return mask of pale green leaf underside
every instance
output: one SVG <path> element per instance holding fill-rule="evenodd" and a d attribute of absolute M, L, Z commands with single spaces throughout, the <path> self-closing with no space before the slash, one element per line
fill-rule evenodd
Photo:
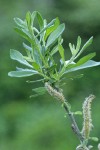
<path fill-rule="evenodd" d="M 33 74 L 38 74 L 38 72 L 34 70 L 27 69 L 17 68 L 17 71 L 12 71 L 7 74 L 11 77 L 25 77 L 35 75 Z"/>
<path fill-rule="evenodd" d="M 27 67 L 33 68 L 33 66 L 28 63 L 24 58 L 24 57 L 19 51 L 11 49 L 10 51 L 10 55 L 11 59 L 15 60 L 19 62 L 24 65 L 29 66 Z"/>
<path fill-rule="evenodd" d="M 75 67 L 72 68 L 65 71 L 64 74 L 75 71 L 87 68 L 98 66 L 100 65 L 100 62 L 96 62 L 92 60 L 90 60 L 85 63 L 79 66 Z"/>

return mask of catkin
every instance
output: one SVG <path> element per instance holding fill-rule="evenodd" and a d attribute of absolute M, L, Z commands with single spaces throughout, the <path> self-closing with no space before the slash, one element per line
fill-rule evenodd
<path fill-rule="evenodd" d="M 64 103 L 65 102 L 65 98 L 62 93 L 53 88 L 47 81 L 45 84 L 46 91 L 47 90 L 50 95 L 56 98 L 62 102 Z"/>
<path fill-rule="evenodd" d="M 91 104 L 92 100 L 96 97 L 93 95 L 89 95 L 91 96 L 87 97 L 83 104 L 83 119 L 84 119 L 82 133 L 86 140 L 87 138 L 88 140 L 90 132 L 93 126 L 92 124 L 91 111 Z"/>

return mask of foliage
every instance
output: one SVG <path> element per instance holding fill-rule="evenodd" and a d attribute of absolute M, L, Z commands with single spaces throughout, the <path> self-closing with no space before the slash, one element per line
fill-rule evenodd
<path fill-rule="evenodd" d="M 34 96 L 41 95 L 45 93 L 46 89 L 50 95 L 60 100 L 63 104 L 63 106 L 68 114 L 72 124 L 72 128 L 73 130 L 79 138 L 81 145 L 80 145 L 75 149 L 79 150 L 81 149 L 88 150 L 93 147 L 90 147 L 92 146 L 87 147 L 88 141 L 89 139 L 98 141 L 96 140 L 98 139 L 94 137 L 90 137 L 91 125 L 91 116 L 90 112 L 91 106 L 90 104 L 94 97 L 93 95 L 89 96 L 86 100 L 83 105 L 83 116 L 84 120 L 82 133 L 79 129 L 72 112 L 71 109 L 70 105 L 63 95 L 62 91 L 60 88 L 60 84 L 63 80 L 64 75 L 69 73 L 75 71 L 83 69 L 100 65 L 100 62 L 96 62 L 92 60 L 91 59 L 96 55 L 95 53 L 91 53 L 77 60 L 87 47 L 92 43 L 93 39 L 93 37 L 91 37 L 81 48 L 81 39 L 78 35 L 76 47 L 74 44 L 69 43 L 69 47 L 72 55 L 70 59 L 66 61 L 65 53 L 64 49 L 62 44 L 63 44 L 62 34 L 65 28 L 65 24 L 60 24 L 60 22 L 58 18 L 53 19 L 49 24 L 45 19 L 43 19 L 40 13 L 36 11 L 35 10 L 32 14 L 28 12 L 24 21 L 19 18 L 14 19 L 17 26 L 15 29 L 22 37 L 28 41 L 28 44 L 24 43 L 23 44 L 23 48 L 24 46 L 26 52 L 26 56 L 22 55 L 21 53 L 16 50 L 11 49 L 10 52 L 11 59 L 16 60 L 22 64 L 28 67 L 29 68 L 22 68 L 16 67 L 16 71 L 12 71 L 8 73 L 9 76 L 14 77 L 25 77 L 34 75 L 38 75 L 42 77 L 42 79 L 32 82 L 37 82 L 42 81 L 45 83 L 45 87 L 40 87 L 32 90 L 37 94 L 33 95 Z M 57 52 L 59 54 L 60 58 L 59 62 L 56 62 L 56 60 L 54 56 Z M 74 114 L 80 114 L 79 112 L 75 112 Z M 37 23 L 38 24 L 38 28 L 35 27 L 35 23 L 37 27 Z M 31 82 L 33 81 L 29 81 L 27 82 Z"/>
<path fill-rule="evenodd" d="M 23 46 L 26 52 L 25 56 L 16 50 L 11 49 L 10 52 L 11 59 L 15 60 L 24 65 L 28 67 L 29 68 L 16 68 L 16 71 L 10 71 L 8 75 L 12 77 L 25 77 L 37 74 L 41 76 L 42 77 L 42 81 L 46 82 L 47 81 L 51 83 L 51 84 L 55 86 L 59 86 L 59 82 L 62 82 L 64 75 L 68 73 L 90 67 L 92 67 L 100 65 L 100 62 L 96 62 L 92 60 L 91 59 L 97 54 L 93 53 L 89 54 L 77 60 L 79 57 L 84 51 L 92 42 L 93 41 L 93 37 L 91 37 L 81 48 L 81 39 L 78 35 L 76 47 L 74 44 L 69 43 L 69 47 L 72 55 L 70 59 L 66 61 L 66 53 L 63 47 L 63 41 L 62 34 L 65 29 L 65 27 L 64 23 L 60 24 L 60 22 L 58 18 L 53 19 L 49 24 L 45 19 L 43 19 L 40 13 L 36 11 L 35 11 L 31 14 L 29 11 L 26 15 L 26 17 L 24 21 L 19 18 L 14 18 L 15 24 L 16 22 L 17 27 L 15 27 L 15 31 L 19 33 L 22 37 L 26 39 L 28 44 L 24 43 L 23 42 Z M 60 56 L 60 59 L 58 63 L 55 58 L 56 57 L 54 57 L 58 52 Z M 35 27 L 36 23 L 38 23 L 38 27 L 37 28 Z"/>

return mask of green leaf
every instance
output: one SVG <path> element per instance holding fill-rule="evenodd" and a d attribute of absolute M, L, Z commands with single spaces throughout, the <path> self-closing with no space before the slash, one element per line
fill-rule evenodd
<path fill-rule="evenodd" d="M 33 61 L 34 60 L 30 57 L 24 56 L 22 57 L 27 61 L 32 63 Z"/>
<path fill-rule="evenodd" d="M 93 40 L 93 37 L 91 37 L 84 45 L 81 50 L 82 51 L 83 51 L 92 44 Z"/>
<path fill-rule="evenodd" d="M 93 37 L 91 37 L 84 45 L 78 54 L 75 58 L 76 59 L 80 56 L 83 51 L 92 44 L 93 40 Z"/>
<path fill-rule="evenodd" d="M 52 56 L 57 52 L 58 52 L 59 48 L 58 50 L 58 45 L 54 47 L 50 53 L 51 57 Z"/>
<path fill-rule="evenodd" d="M 35 70 L 40 71 L 40 66 L 35 62 L 32 63 L 32 64 Z"/>
<path fill-rule="evenodd" d="M 29 83 L 34 83 L 39 82 L 43 82 L 45 79 L 44 78 L 42 79 L 31 81 L 29 80 L 25 82 Z"/>
<path fill-rule="evenodd" d="M 73 46 L 70 42 L 69 44 L 69 47 L 71 51 L 72 55 L 77 56 L 75 55 L 79 52 L 81 44 L 81 40 L 80 36 L 78 36 L 77 41 L 76 49 L 74 43 Z"/>
<path fill-rule="evenodd" d="M 42 66 L 42 61 L 40 57 L 40 55 L 36 49 L 34 49 L 33 54 L 35 61 L 39 66 Z"/>
<path fill-rule="evenodd" d="M 57 64 L 55 64 L 53 65 L 46 70 L 49 72 L 54 71 L 57 66 Z"/>
<path fill-rule="evenodd" d="M 31 76 L 35 74 L 38 74 L 38 72 L 34 70 L 27 69 L 17 68 L 17 71 L 12 71 L 8 73 L 8 76 L 13 77 L 24 77 Z"/>
<path fill-rule="evenodd" d="M 82 115 L 82 112 L 81 111 L 77 111 L 72 113 L 75 115 Z"/>
<path fill-rule="evenodd" d="M 41 87 L 37 88 L 31 90 L 37 93 L 45 92 L 46 91 L 45 87 Z"/>
<path fill-rule="evenodd" d="M 20 27 L 25 28 L 26 25 L 24 21 L 19 18 L 14 18 L 15 23 Z"/>
<path fill-rule="evenodd" d="M 81 44 L 81 40 L 80 36 L 78 36 L 77 41 L 76 51 L 78 52 L 80 48 Z"/>
<path fill-rule="evenodd" d="M 45 87 L 41 87 L 37 88 L 31 90 L 33 91 L 37 94 L 35 94 L 29 97 L 35 97 L 40 95 L 44 95 L 46 92 L 46 91 Z"/>
<path fill-rule="evenodd" d="M 74 80 L 78 78 L 81 78 L 85 75 L 83 74 L 79 74 L 77 75 L 73 73 L 72 75 L 68 75 L 67 73 L 67 76 L 60 79 L 60 82 L 63 83 L 63 81 L 66 82 L 68 80 Z M 66 84 L 67 83 L 65 83 L 65 84 Z"/>
<path fill-rule="evenodd" d="M 31 59 L 32 48 L 24 43 L 23 42 L 23 47 L 24 47 L 28 57 L 23 56 L 25 57 L 24 58 L 28 61 L 33 62 L 32 57 Z"/>
<path fill-rule="evenodd" d="M 85 56 L 79 60 L 76 64 L 76 66 L 77 66 L 81 65 L 85 63 L 89 60 L 93 58 L 95 55 L 96 57 L 96 53 L 94 52 L 95 53 L 91 53 Z"/>
<path fill-rule="evenodd" d="M 28 63 L 24 58 L 24 57 L 19 51 L 11 49 L 10 51 L 10 55 L 11 59 L 16 60 L 22 64 L 23 64 L 31 68 L 33 68 L 33 66 Z"/>
<path fill-rule="evenodd" d="M 79 66 L 69 69 L 66 68 L 66 72 L 65 70 L 64 74 L 75 71 L 87 68 L 98 66 L 100 65 L 100 62 L 96 62 L 92 60 L 89 60 L 89 61 Z"/>
<path fill-rule="evenodd" d="M 29 51 L 31 52 L 32 50 L 32 48 L 23 42 L 23 47 Z"/>
<path fill-rule="evenodd" d="M 55 43 L 55 40 L 57 40 L 64 30 L 65 28 L 65 24 L 62 24 L 58 26 L 56 30 L 52 32 L 48 38 L 46 46 L 47 49 L 54 41 Z"/>
<path fill-rule="evenodd" d="M 18 34 L 27 40 L 31 43 L 32 42 L 30 34 L 29 35 L 28 31 L 24 30 L 26 29 L 15 28 L 15 31 L 18 33 L 20 33 Z"/>
<path fill-rule="evenodd" d="M 89 139 L 94 141 L 97 142 L 100 140 L 96 137 L 89 137 Z"/>
<path fill-rule="evenodd" d="M 54 25 L 50 26 L 52 27 L 47 28 L 44 39 L 46 40 L 49 35 L 59 26 L 60 22 L 58 18 L 56 18 Z"/>
<path fill-rule="evenodd" d="M 37 13 L 37 19 L 39 24 L 40 30 L 42 30 L 44 26 L 44 22 L 42 17 L 40 13 L 38 11 Z"/>
<path fill-rule="evenodd" d="M 71 43 L 69 43 L 69 47 L 72 54 L 72 56 L 75 49 L 73 49 L 73 47 Z"/>
<path fill-rule="evenodd" d="M 82 58 L 75 64 L 73 63 L 74 64 L 69 64 L 67 68 L 68 69 L 74 68 L 79 66 L 85 63 L 91 59 L 96 55 L 95 51 L 94 53 L 91 53 L 87 55 Z"/>
<path fill-rule="evenodd" d="M 65 61 L 64 50 L 63 46 L 62 46 L 60 43 L 58 47 L 59 51 L 59 52 L 61 56 L 63 63 Z"/>
<path fill-rule="evenodd" d="M 40 31 L 39 34 L 37 34 L 35 38 L 36 38 L 42 34 L 46 29 L 54 24 L 55 20 L 54 18 L 53 20 Z"/>
<path fill-rule="evenodd" d="M 25 59 L 30 62 L 33 62 L 33 60 L 31 56 L 32 50 L 32 48 L 24 43 L 23 42 L 23 47 L 24 47 L 28 57 L 24 56 Z"/>
<path fill-rule="evenodd" d="M 31 14 L 29 10 L 26 15 L 26 21 L 29 29 L 31 26 Z"/>
<path fill-rule="evenodd" d="M 37 11 L 34 11 L 31 15 L 31 26 L 33 26 L 35 18 L 37 14 Z"/>
<path fill-rule="evenodd" d="M 45 46 L 42 46 L 41 48 L 41 52 L 44 57 L 45 57 L 46 51 Z"/>
<path fill-rule="evenodd" d="M 46 29 L 53 25 L 56 19 L 54 19 L 49 23 L 48 23 L 46 27 L 45 26 Z"/>

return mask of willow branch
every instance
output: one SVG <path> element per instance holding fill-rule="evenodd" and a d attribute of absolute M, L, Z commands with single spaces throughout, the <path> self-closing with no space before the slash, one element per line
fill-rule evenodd
<path fill-rule="evenodd" d="M 80 142 L 83 142 L 84 139 L 79 129 L 74 117 L 73 112 L 71 112 L 71 110 L 70 106 L 68 102 L 65 98 L 62 92 L 55 89 L 47 82 L 45 83 L 45 87 L 49 94 L 57 99 L 62 102 L 63 106 L 67 113 L 69 117 L 71 122 L 72 128 L 74 132 L 77 136 L 79 138 Z"/>

